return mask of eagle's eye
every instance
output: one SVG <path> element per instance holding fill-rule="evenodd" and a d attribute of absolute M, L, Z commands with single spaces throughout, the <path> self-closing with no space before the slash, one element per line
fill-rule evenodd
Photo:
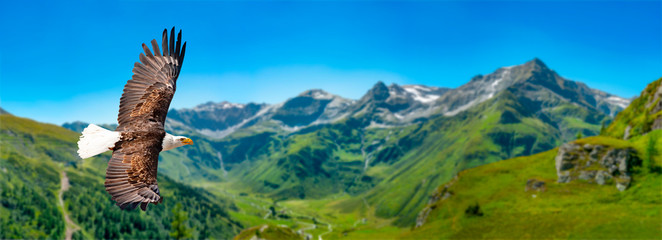
<path fill-rule="evenodd" d="M 181 142 L 186 145 L 192 145 L 193 143 L 193 141 L 189 138 L 185 138 L 186 137 L 182 138 L 179 138 L 180 142 Z"/>

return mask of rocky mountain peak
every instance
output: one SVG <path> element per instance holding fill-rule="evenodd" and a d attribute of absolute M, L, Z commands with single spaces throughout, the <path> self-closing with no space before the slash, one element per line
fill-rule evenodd
<path fill-rule="evenodd" d="M 361 117 L 380 126 L 402 126 L 438 114 L 452 116 L 494 97 L 505 90 L 510 91 L 517 101 L 526 101 L 527 112 L 535 112 L 546 111 L 557 106 L 567 103 L 589 108 L 596 113 L 604 113 L 611 116 L 629 103 L 627 100 L 589 88 L 584 84 L 564 79 L 557 74 L 537 57 L 527 62 L 519 65 L 498 68 L 494 72 L 484 75 L 477 75 L 469 82 L 456 89 L 440 88 L 421 85 L 399 85 L 394 83 L 387 85 L 380 80 L 358 100 L 354 101 L 329 93 L 321 89 L 313 89 L 305 91 L 281 103 L 272 105 L 262 104 L 239 104 L 226 102 L 216 103 L 210 102 L 199 105 L 192 109 L 172 110 L 168 117 L 172 120 L 170 126 L 175 126 L 178 121 L 180 126 L 193 126 L 197 130 L 224 131 L 230 128 L 234 129 L 245 128 L 265 123 L 291 131 L 316 124 L 331 123 L 346 117 Z"/>
<path fill-rule="evenodd" d="M 378 101 L 384 101 L 390 96 L 389 92 L 389 88 L 381 81 L 379 81 L 369 90 L 363 98 L 370 99 Z"/>
<path fill-rule="evenodd" d="M 285 126 L 289 128 L 293 127 L 297 128 L 320 123 L 331 122 L 342 116 L 347 107 L 351 101 L 329 93 L 320 89 L 313 89 L 304 92 L 293 98 L 288 99 L 280 107 L 276 108 L 271 118 L 279 121 Z"/>
<path fill-rule="evenodd" d="M 334 98 L 334 95 L 327 92 L 321 89 L 310 89 L 312 90 L 307 90 L 303 92 L 298 95 L 300 97 L 310 97 L 316 99 L 330 99 Z"/>
<path fill-rule="evenodd" d="M 168 112 L 168 117 L 166 123 L 166 129 L 170 131 L 195 131 L 210 137 L 220 137 L 226 135 L 225 130 L 244 123 L 255 116 L 263 110 L 269 107 L 269 105 L 252 103 L 245 104 L 233 103 L 224 101 L 219 103 L 209 102 L 195 106 L 194 108 L 173 109 Z"/>
<path fill-rule="evenodd" d="M 445 94 L 439 101 L 442 113 L 452 116 L 493 97 L 500 92 L 509 89 L 521 98 L 528 99 L 540 107 L 536 107 L 535 111 L 544 106 L 555 106 L 563 102 L 569 102 L 598 111 L 604 114 L 612 116 L 629 104 L 628 100 L 592 89 L 582 83 L 566 79 L 547 67 L 542 60 L 535 58 L 523 64 L 506 67 L 502 67 L 487 75 L 477 75 L 466 84 Z"/>
<path fill-rule="evenodd" d="M 388 86 L 389 94 L 390 96 L 397 95 L 402 95 L 406 94 L 404 88 L 394 83 L 392 83 L 392 84 Z"/>
<path fill-rule="evenodd" d="M 538 58 L 535 58 L 529 61 L 522 65 L 532 70 L 540 71 L 541 70 L 549 70 L 547 66 L 542 60 Z"/>

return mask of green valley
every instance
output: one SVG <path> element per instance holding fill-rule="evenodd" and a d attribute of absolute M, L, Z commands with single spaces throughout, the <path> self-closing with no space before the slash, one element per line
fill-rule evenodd
<path fill-rule="evenodd" d="M 181 163 L 188 167 L 185 174 L 182 167 L 172 168 L 164 167 L 164 172 L 175 171 L 182 181 L 224 181 L 230 189 L 244 189 L 277 201 L 301 199 L 324 199 L 330 196 L 346 194 L 363 200 L 375 209 L 376 216 L 388 219 L 395 218 L 394 226 L 409 227 L 433 190 L 462 170 L 518 156 L 525 156 L 552 149 L 564 142 L 575 138 L 577 132 L 587 136 L 599 134 L 601 122 L 610 121 L 609 113 L 591 105 L 599 101 L 586 94 L 588 87 L 562 78 L 548 68 L 538 58 L 524 64 L 508 68 L 501 68 L 489 75 L 478 77 L 457 90 L 449 90 L 435 103 L 439 112 L 405 125 L 390 122 L 389 114 L 397 115 L 403 109 L 409 109 L 419 103 L 405 104 L 399 87 L 377 83 L 356 105 L 356 113 L 347 118 L 332 123 L 312 125 L 293 132 L 279 129 L 276 121 L 265 121 L 237 131 L 219 140 L 198 135 L 199 146 L 174 151 L 163 155 L 164 162 Z M 477 98 L 489 97 L 480 102 L 463 102 L 453 94 L 488 91 Z M 454 109 L 463 104 L 469 104 L 466 110 L 454 114 L 442 113 L 445 106 Z M 506 84 L 498 91 L 490 89 L 502 82 Z M 486 90 L 479 89 L 485 85 L 492 86 Z M 348 204 L 349 208 L 361 204 Z M 222 158 L 224 169 L 220 168 Z"/>
<path fill-rule="evenodd" d="M 560 77 L 537 58 L 521 65 L 501 68 L 490 74 L 476 76 L 468 83 L 456 89 L 377 84 L 360 99 L 352 101 L 318 90 L 309 90 L 278 105 L 256 104 L 206 103 L 194 109 L 176 110 L 165 126 L 171 133 L 191 137 L 196 144 L 160 153 L 158 179 L 164 203 L 149 207 L 148 212 L 119 210 L 102 187 L 110 153 L 81 161 L 76 154 L 78 133 L 63 128 L 6 114 L 0 115 L 0 161 L 2 197 L 0 208 L 0 238 L 66 238 L 68 229 L 74 239 L 105 238 L 160 238 L 177 235 L 189 238 L 342 239 L 523 238 L 659 237 L 660 203 L 661 129 L 660 80 L 654 82 L 624 111 L 619 104 L 625 100 Z M 64 126 L 80 132 L 87 124 L 76 121 Z M 576 136 L 595 136 L 580 139 Z"/>

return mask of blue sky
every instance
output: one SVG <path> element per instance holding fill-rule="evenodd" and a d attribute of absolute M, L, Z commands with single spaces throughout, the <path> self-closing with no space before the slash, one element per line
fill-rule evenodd
<path fill-rule="evenodd" d="M 5 1 L 0 9 L 0 106 L 13 114 L 55 124 L 77 120 L 96 123 L 115 123 L 122 87 L 131 76 L 131 69 L 141 50 L 141 43 L 160 37 L 163 28 L 175 26 L 183 31 L 183 39 L 188 42 L 185 62 L 171 108 L 191 107 L 208 101 L 255 102 L 279 103 L 307 89 L 320 88 L 347 98 L 358 98 L 377 82 L 453 87 L 458 87 L 477 74 L 487 74 L 500 67 L 520 64 L 537 57 L 564 77 L 584 82 L 592 87 L 626 97 L 637 95 L 650 82 L 662 76 L 662 1 L 505 1 L 421 1 L 407 2 L 353 1 L 277 2 L 199 1 L 195 2 L 159 1 Z"/>

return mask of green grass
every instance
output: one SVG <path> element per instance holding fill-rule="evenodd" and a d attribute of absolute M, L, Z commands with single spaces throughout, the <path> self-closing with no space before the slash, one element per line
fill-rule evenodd
<path fill-rule="evenodd" d="M 614 147 L 615 148 L 626 148 L 631 147 L 634 145 L 632 143 L 627 141 L 610 137 L 600 136 L 595 136 L 591 137 L 580 139 L 572 142 L 579 144 L 589 144 L 596 145 L 596 144 Z"/>
<path fill-rule="evenodd" d="M 28 238 L 63 238 L 65 229 L 62 212 L 57 202 L 57 196 L 60 186 L 60 172 L 64 164 L 75 155 L 75 151 L 71 151 L 72 141 L 77 140 L 77 134 L 53 125 L 39 123 L 31 120 L 3 114 L 0 118 L 0 238 L 5 239 Z"/>
<path fill-rule="evenodd" d="M 636 173 L 633 177 L 634 181 L 630 189 L 620 193 L 612 184 L 602 186 L 579 181 L 563 184 L 557 183 L 554 165 L 556 149 L 536 155 L 512 159 L 470 169 L 459 174 L 459 180 L 448 189 L 454 193 L 452 197 L 437 202 L 430 206 L 434 208 L 428 217 L 428 221 L 423 227 L 402 235 L 406 238 L 423 238 L 433 236 L 437 238 L 631 238 L 659 238 L 662 234 L 659 224 L 662 217 L 662 177 L 658 174 L 648 174 Z M 602 137 L 595 137 L 577 141 L 582 143 L 599 144 L 617 147 L 634 147 L 640 154 L 647 139 L 639 139 L 631 144 L 621 140 Z M 546 192 L 524 192 L 527 179 L 538 179 L 546 182 Z M 468 216 L 463 212 L 470 204 L 478 203 L 485 216 L 479 217 Z M 656 155 L 654 161 L 658 164 L 662 162 L 662 156 Z M 662 150 L 661 144 L 657 149 Z"/>
<path fill-rule="evenodd" d="M 553 108 L 541 110 L 556 126 L 526 111 L 512 94 L 504 93 L 493 100 L 453 117 L 442 117 L 404 128 L 378 129 L 374 128 L 364 131 L 362 136 L 355 133 L 345 135 L 363 138 L 362 143 L 379 142 L 381 146 L 379 153 L 389 153 L 382 158 L 378 154 L 364 174 L 377 180 L 378 184 L 364 194 L 330 195 L 318 199 L 288 200 L 279 204 L 303 214 L 316 217 L 333 225 L 334 232 L 324 235 L 326 239 L 463 238 L 618 238 L 632 235 L 645 238 L 660 236 L 659 226 L 653 224 L 660 219 L 660 175 L 641 167 L 633 168 L 634 175 L 631 188 L 621 194 L 613 185 L 601 186 L 580 181 L 563 184 L 556 183 L 556 171 L 554 165 L 555 150 L 527 157 L 520 157 L 547 150 L 574 139 L 577 132 L 587 135 L 597 134 L 600 129 L 600 122 L 608 117 L 570 104 L 560 104 Z M 288 154 L 295 154 L 309 148 L 335 146 L 332 155 L 348 162 L 361 160 L 356 150 L 362 146 L 355 142 L 337 147 L 328 142 L 339 131 L 322 128 L 297 138 Z M 450 188 L 454 195 L 447 200 L 436 203 L 426 225 L 413 231 L 408 228 L 434 189 L 452 179 L 459 172 L 459 180 Z M 632 147 L 642 154 L 650 137 L 635 135 L 630 142 L 607 137 L 593 137 L 577 140 L 578 144 L 600 144 L 619 148 Z M 526 181 L 533 178 L 545 181 L 547 190 L 543 192 L 524 192 Z M 465 208 L 478 203 L 484 215 L 480 217 L 466 217 Z M 658 157 L 651 161 L 652 166 L 660 166 Z M 367 223 L 354 224 L 365 218 Z"/>
<path fill-rule="evenodd" d="M 376 217 L 376 206 L 364 203 L 360 197 L 345 194 L 335 195 L 322 199 L 289 200 L 278 203 L 279 209 L 289 209 L 298 215 L 318 218 L 320 222 L 333 224 L 333 232 L 323 235 L 324 239 L 392 239 L 497 238 L 628 238 L 632 236 L 643 238 L 654 238 L 662 233 L 657 227 L 662 216 L 662 197 L 660 192 L 662 181 L 660 175 L 640 173 L 634 175 L 633 185 L 626 192 L 620 192 L 612 185 L 601 186 L 580 181 L 563 184 L 556 183 L 556 172 L 554 166 L 555 149 L 531 156 L 515 158 L 465 170 L 459 173 L 458 180 L 449 188 L 454 195 L 446 200 L 435 203 L 435 210 L 429 215 L 427 223 L 421 228 L 414 230 L 393 226 L 393 220 Z M 630 141 L 626 141 L 604 137 L 594 137 L 578 140 L 582 144 L 600 144 L 615 147 L 631 147 L 643 152 L 649 137 L 645 136 Z M 533 178 L 546 182 L 547 191 L 543 192 L 524 192 L 526 181 Z M 468 217 L 463 211 L 475 202 L 479 204 L 484 215 L 480 217 Z M 305 231 L 317 239 L 318 235 L 327 231 L 326 225 L 320 224 L 317 229 Z M 300 229 L 301 225 L 292 221 L 279 222 L 294 229 Z M 273 221 L 253 216 L 255 225 Z M 662 164 L 662 157 L 658 156 L 654 159 L 655 164 Z M 238 204 L 240 209 L 252 207 Z M 662 133 L 657 131 L 649 136 Z M 366 223 L 361 222 L 365 217 Z"/>
<path fill-rule="evenodd" d="M 574 117 L 565 117 L 563 120 L 564 124 L 570 129 L 587 129 L 591 131 L 596 133 L 600 131 L 600 126 L 596 124 L 592 124 L 588 123 L 582 119 L 581 119 Z"/>
<path fill-rule="evenodd" d="M 233 239 L 238 240 L 245 240 L 254 239 L 254 237 L 261 239 L 280 240 L 303 239 L 303 236 L 298 235 L 297 233 L 288 228 L 270 224 L 265 225 L 261 225 L 249 228 L 243 231 Z"/>
<path fill-rule="evenodd" d="M 654 239 L 662 238 L 662 229 L 660 225 L 662 218 L 662 175 L 659 167 L 662 162 L 662 145 L 657 140 L 662 134 L 662 130 L 650 131 L 651 119 L 657 118 L 661 113 L 650 114 L 650 109 L 645 106 L 653 101 L 649 98 L 657 89 L 662 81 L 662 78 L 650 84 L 638 99 L 616 117 L 613 123 L 599 136 L 575 140 L 577 144 L 603 145 L 616 148 L 634 148 L 639 158 L 645 160 L 642 166 L 633 166 L 631 170 L 633 182 L 626 191 L 620 192 L 611 184 L 602 186 L 577 180 L 569 183 L 561 184 L 556 182 L 555 158 L 557 153 L 557 149 L 530 156 L 511 159 L 478 167 L 461 172 L 457 180 L 448 184 L 449 188 L 443 191 L 441 186 L 436 192 L 449 192 L 453 194 L 449 198 L 439 200 L 425 207 L 431 210 L 424 225 L 410 232 L 402 232 L 401 238 L 471 238 L 557 238 L 590 239 L 625 238 Z M 546 182 L 545 191 L 525 191 L 526 182 L 531 178 Z M 468 215 L 464 210 L 477 203 L 484 215 L 480 216 Z M 578 126 L 589 127 L 573 117 L 565 117 L 565 121 L 569 127 Z M 632 127 L 630 141 L 621 140 L 626 126 Z M 564 115 L 572 111 L 572 107 L 567 106 L 552 110 Z"/>
<path fill-rule="evenodd" d="M 519 102 L 516 93 L 505 91 L 492 99 L 469 110 L 452 117 L 441 116 L 405 127 L 381 128 L 366 128 L 372 119 L 359 117 L 351 118 L 332 124 L 316 126 L 293 133 L 288 133 L 265 129 L 261 131 L 251 128 L 229 136 L 221 140 L 199 140 L 205 145 L 174 150 L 170 153 L 164 153 L 161 168 L 164 173 L 182 182 L 229 181 L 227 186 L 262 195 L 275 200 L 302 199 L 325 199 L 336 194 L 347 193 L 358 198 L 365 198 L 377 216 L 388 219 L 397 218 L 393 223 L 400 227 L 409 227 L 433 190 L 462 170 L 518 156 L 529 155 L 557 147 L 567 138 L 574 136 L 576 130 L 594 133 L 598 128 L 596 124 L 581 123 L 592 116 L 591 111 L 568 104 L 562 105 L 548 114 L 553 117 L 568 113 L 569 119 L 555 119 L 561 128 L 542 119 Z M 217 167 L 215 152 L 222 152 L 226 168 L 229 172 L 226 178 Z M 363 211 L 359 204 L 353 204 L 357 208 L 347 207 L 346 212 Z M 364 170 L 366 159 L 370 165 Z"/>
<path fill-rule="evenodd" d="M 416 215 L 426 202 L 430 192 L 443 183 L 448 181 L 459 171 L 520 155 L 526 155 L 550 149 L 559 144 L 560 133 L 551 126 L 535 118 L 527 117 L 525 113 L 520 113 L 515 110 L 522 108 L 513 98 L 512 94 L 504 93 L 497 96 L 494 100 L 483 103 L 475 108 L 452 117 L 443 117 L 431 120 L 409 134 L 425 137 L 419 144 L 386 170 L 388 177 L 368 193 L 367 197 L 369 202 L 377 207 L 377 216 L 388 218 L 397 216 L 396 224 L 401 227 L 408 227 L 412 225 Z M 517 120 L 508 119 L 508 123 L 503 123 L 502 113 L 506 108 Z"/>

